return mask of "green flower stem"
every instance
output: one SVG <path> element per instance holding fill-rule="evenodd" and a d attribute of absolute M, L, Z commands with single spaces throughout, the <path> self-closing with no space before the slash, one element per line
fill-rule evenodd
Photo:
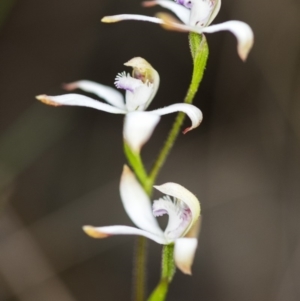
<path fill-rule="evenodd" d="M 127 158 L 135 174 L 139 180 L 142 186 L 145 190 L 148 195 L 151 196 L 152 190 L 152 185 L 149 185 L 149 178 L 145 168 L 142 161 L 140 154 L 133 151 L 125 141 L 124 143 L 124 151 Z"/>
<path fill-rule="evenodd" d="M 134 265 L 134 290 L 133 301 L 145 301 L 146 265 L 146 257 L 147 242 L 145 237 L 138 237 L 137 239 L 135 252 Z M 133 151 L 125 141 L 124 143 L 124 151 L 128 161 L 130 164 L 135 174 L 139 180 L 142 186 L 146 192 L 149 196 L 152 194 L 152 186 L 148 185 L 149 181 L 147 173 L 142 161 L 140 154 Z"/>
<path fill-rule="evenodd" d="M 144 301 L 146 297 L 145 298 L 146 268 L 146 257 L 147 241 L 145 237 L 138 237 L 137 239 L 135 252 L 134 265 L 134 290 L 133 301 Z M 125 141 L 124 143 L 124 151 L 128 161 L 130 164 L 135 174 L 139 180 L 142 186 L 148 195 L 151 196 L 152 192 L 152 185 L 149 185 L 149 178 L 145 168 L 142 161 L 140 154 L 133 151 Z"/>
<path fill-rule="evenodd" d="M 145 237 L 137 237 L 137 242 L 135 256 L 135 264 L 134 285 L 134 293 L 133 300 L 136 301 L 144 301 L 145 299 L 146 268 L 147 256 L 147 241 Z"/>
<path fill-rule="evenodd" d="M 189 36 L 190 47 L 193 59 L 193 70 L 191 83 L 185 98 L 184 103 L 192 104 L 192 103 L 201 81 L 202 80 L 208 57 L 209 51 L 207 43 L 205 37 L 195 33 L 190 33 Z M 185 113 L 179 112 L 175 120 L 163 147 L 160 152 L 150 173 L 149 178 L 149 185 L 152 186 L 156 179 L 158 174 L 164 163 L 179 134 L 182 125 L 185 118 Z"/>
<path fill-rule="evenodd" d="M 173 256 L 174 250 L 174 244 L 169 244 L 171 245 L 166 245 L 163 247 L 162 258 L 162 268 L 161 279 L 159 283 L 149 298 L 148 301 L 158 301 L 165 300 L 168 290 L 169 285 L 171 282 L 175 273 L 176 269 Z"/>
<path fill-rule="evenodd" d="M 133 151 L 125 141 L 124 146 L 125 154 L 134 172 L 147 194 L 151 197 L 153 186 L 157 176 L 165 161 L 178 135 L 186 115 L 183 113 L 178 113 L 164 145 L 160 152 L 149 176 L 143 164 L 140 154 Z M 184 102 L 189 104 L 193 102 L 193 100 L 203 76 L 209 52 L 205 37 L 201 35 L 193 33 L 189 33 L 189 39 L 190 47 L 193 60 L 193 70 L 191 83 L 186 96 Z M 175 271 L 175 267 L 173 257 L 174 245 L 166 245 L 163 249 L 162 271 L 161 280 L 147 301 L 164 301 L 168 291 L 169 284 L 172 280 Z M 134 301 L 144 301 L 145 299 L 146 245 L 146 239 L 142 237 L 138 238 L 135 261 L 135 284 Z"/>

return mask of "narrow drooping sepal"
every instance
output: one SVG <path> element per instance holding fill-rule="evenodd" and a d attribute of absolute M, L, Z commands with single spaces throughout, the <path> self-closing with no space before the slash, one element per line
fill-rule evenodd
<path fill-rule="evenodd" d="M 160 236 L 149 232 L 144 230 L 139 229 L 134 227 L 119 225 L 110 226 L 98 227 L 91 226 L 87 225 L 89 226 L 83 226 L 83 231 L 92 238 L 99 239 L 105 238 L 116 235 L 132 235 L 143 236 L 152 240 L 160 244 L 165 244 L 166 242 L 163 236 Z"/>
<path fill-rule="evenodd" d="M 228 21 L 223 23 L 212 25 L 203 29 L 202 32 L 209 33 L 213 33 L 215 32 L 227 30 L 234 34 L 238 42 L 237 49 L 239 55 L 242 60 L 245 61 L 253 45 L 254 41 L 254 35 L 252 30 L 250 26 L 247 24 L 243 22 L 239 21 Z"/>
<path fill-rule="evenodd" d="M 166 29 L 171 30 L 182 32 L 193 32 L 201 34 L 204 33 L 212 33 L 220 31 L 229 31 L 234 34 L 237 39 L 237 50 L 240 57 L 243 61 L 245 61 L 253 45 L 254 39 L 253 31 L 249 25 L 243 22 L 239 21 L 229 21 L 219 24 L 215 25 L 211 25 L 207 27 L 202 27 L 187 25 L 181 23 L 174 17 L 169 14 L 165 13 L 160 13 L 156 15 L 162 20 L 162 24 Z"/>
<path fill-rule="evenodd" d="M 199 126 L 202 121 L 203 117 L 201 110 L 199 109 L 195 106 L 190 104 L 183 103 L 179 103 L 177 104 L 173 104 L 169 106 L 159 109 L 151 111 L 150 112 L 160 115 L 164 115 L 176 112 L 183 112 L 188 115 L 192 123 L 191 127 L 186 128 L 183 133 L 186 133 L 191 130 Z"/>
<path fill-rule="evenodd" d="M 121 177 L 120 186 L 120 193 L 122 202 L 125 210 L 128 215 L 134 224 L 140 228 L 151 233 L 158 235 L 163 237 L 163 233 L 158 224 L 152 212 L 151 201 L 150 199 L 136 178 L 136 177 L 127 165 L 124 165 L 123 172 Z"/>
<path fill-rule="evenodd" d="M 184 273 L 189 275 L 193 274 L 191 272 L 191 268 L 194 260 L 196 249 L 197 249 L 198 241 L 196 238 L 190 238 L 182 237 L 184 238 L 179 238 L 175 241 L 174 256 L 175 263 L 178 268 Z"/>
<path fill-rule="evenodd" d="M 79 106 L 93 108 L 98 110 L 107 112 L 115 114 L 125 114 L 126 112 L 125 110 L 118 108 L 112 106 L 95 100 L 89 97 L 78 94 L 63 94 L 65 95 L 56 96 L 40 95 L 36 97 L 38 100 L 48 105 L 57 106 L 64 106 L 62 105 L 71 106 Z"/>
<path fill-rule="evenodd" d="M 80 89 L 86 92 L 92 93 L 103 99 L 111 105 L 120 109 L 124 109 L 125 111 L 125 101 L 123 96 L 120 92 L 115 89 L 108 86 L 97 83 L 92 81 L 86 80 L 82 80 L 78 81 L 63 85 L 64 89 L 69 90 L 67 91 L 72 91 L 76 89 Z"/>
<path fill-rule="evenodd" d="M 124 139 L 126 142 L 134 152 L 139 153 L 144 144 L 148 141 L 160 119 L 160 115 L 149 112 L 140 112 L 137 111 L 126 114 L 124 124 L 123 133 Z"/>

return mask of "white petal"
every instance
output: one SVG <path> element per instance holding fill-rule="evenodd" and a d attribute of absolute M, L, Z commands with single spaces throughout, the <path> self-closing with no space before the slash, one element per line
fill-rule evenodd
<path fill-rule="evenodd" d="M 101 21 L 105 23 L 113 23 L 126 20 L 130 20 L 145 21 L 154 23 L 161 24 L 164 22 L 158 18 L 141 15 L 129 14 L 122 14 L 120 15 L 116 15 L 103 17 Z"/>
<path fill-rule="evenodd" d="M 38 100 L 46 104 L 54 106 L 68 105 L 69 106 L 79 106 L 88 107 L 107 112 L 115 114 L 126 114 L 126 111 L 101 102 L 95 100 L 86 96 L 77 94 L 66 94 L 64 95 L 56 96 L 40 95 L 36 97 Z"/>
<path fill-rule="evenodd" d="M 153 84 L 141 83 L 142 84 L 138 87 L 132 92 L 129 90 L 126 91 L 126 107 L 129 112 L 137 110 L 138 111 L 143 111 L 146 109 L 152 98 L 153 92 Z"/>
<path fill-rule="evenodd" d="M 213 13 L 214 9 L 213 2 L 210 0 L 198 1 L 200 0 L 194 0 L 192 6 L 190 14 L 190 18 L 188 24 L 192 26 L 198 26 L 202 27 L 207 26 L 210 20 L 210 18 Z"/>
<path fill-rule="evenodd" d="M 193 263 L 196 250 L 198 242 L 196 238 L 180 238 L 175 241 L 174 256 L 174 258 L 176 265 L 182 272 L 186 274 L 191 275 L 191 267 Z"/>
<path fill-rule="evenodd" d="M 120 92 L 115 89 L 92 81 L 85 80 L 82 80 L 71 83 L 63 85 L 66 90 L 71 91 L 76 89 L 80 89 L 87 92 L 92 93 L 103 99 L 110 104 L 116 107 L 121 109 L 125 109 L 124 97 L 123 96 Z"/>
<path fill-rule="evenodd" d="M 240 57 L 243 61 L 245 61 L 253 45 L 254 39 L 253 31 L 249 25 L 243 22 L 239 21 L 228 21 L 223 23 L 215 25 L 212 25 L 206 28 L 202 29 L 202 32 L 208 33 L 212 33 L 214 32 L 227 30 L 231 32 L 236 36 L 238 43 L 237 50 Z"/>
<path fill-rule="evenodd" d="M 189 232 L 189 231 L 196 222 L 198 219 L 200 215 L 200 204 L 198 200 L 195 195 L 188 190 L 182 186 L 178 184 L 169 182 L 159 186 L 154 186 L 156 189 L 163 193 L 176 198 L 182 201 L 188 206 L 191 211 L 192 215 L 192 219 L 190 225 L 186 229 L 182 236 Z"/>
<path fill-rule="evenodd" d="M 189 24 L 190 25 L 195 26 L 198 22 L 198 26 L 202 24 L 203 24 L 202 27 L 207 26 L 214 20 L 218 13 L 220 9 L 221 5 L 221 0 L 206 0 L 204 1 L 192 0 L 191 14 Z"/>
<path fill-rule="evenodd" d="M 148 7 L 154 6 L 155 5 L 159 5 L 172 11 L 183 23 L 188 24 L 190 16 L 190 10 L 185 7 L 172 1 L 166 0 L 163 0 L 159 1 L 147 1 L 143 2 L 143 6 Z"/>
<path fill-rule="evenodd" d="M 163 237 L 163 233 L 159 226 L 155 217 L 153 216 L 151 204 L 151 200 L 150 199 L 142 187 L 129 167 L 125 165 L 123 171 L 121 178 L 120 185 L 120 193 L 124 208 L 126 212 L 134 224 L 140 228 L 156 235 Z"/>
<path fill-rule="evenodd" d="M 126 226 L 121 226 L 118 225 L 114 226 L 97 227 L 89 226 L 84 226 L 83 229 L 86 234 L 93 238 L 105 238 L 114 235 L 137 235 L 146 237 L 160 244 L 166 244 L 166 242 L 163 236 L 159 236 L 143 230 L 137 228 Z"/>
<path fill-rule="evenodd" d="M 191 104 L 179 103 L 180 104 L 175 104 L 168 106 L 167 107 L 151 111 L 149 111 L 159 115 L 163 115 L 167 114 L 181 111 L 188 115 L 189 118 L 191 119 L 192 125 L 191 127 L 185 129 L 183 133 L 186 133 L 191 130 L 199 126 L 202 121 L 203 117 L 201 110 Z"/>
<path fill-rule="evenodd" d="M 137 153 L 139 153 L 143 145 L 148 141 L 160 119 L 159 115 L 148 112 L 141 112 L 135 111 L 137 112 L 131 112 L 126 115 L 124 124 L 123 135 L 125 140 L 129 145 L 131 149 Z"/>

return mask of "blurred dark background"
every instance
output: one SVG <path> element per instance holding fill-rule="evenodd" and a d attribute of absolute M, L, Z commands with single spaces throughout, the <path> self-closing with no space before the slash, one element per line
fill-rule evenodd
<path fill-rule="evenodd" d="M 88 79 L 112 86 L 117 73 L 128 69 L 122 64 L 135 56 L 143 56 L 160 72 L 161 84 L 158 94 L 151 105 L 151 109 L 182 101 L 188 86 L 192 67 L 186 34 L 163 31 L 158 25 L 139 22 L 125 22 L 111 25 L 99 23 L 102 16 L 123 13 L 135 13 L 152 15 L 161 8 L 142 9 L 139 0 L 122 1 L 118 0 L 0 0 L 0 245 L 0 301 L 60 301 L 131 300 L 132 264 L 135 237 L 114 237 L 104 240 L 92 240 L 80 230 L 83 224 L 104 225 L 131 224 L 121 205 L 118 188 L 120 174 L 125 160 L 122 149 L 122 117 L 86 108 L 70 107 L 52 108 L 37 102 L 34 97 L 39 94 L 62 94 L 61 84 L 80 79 Z M 158 179 L 158 183 L 172 181 L 180 183 L 196 194 L 202 203 L 203 223 L 192 278 L 177 272 L 167 300 L 244 301 L 300 301 L 300 159 L 299 155 L 300 117 L 300 2 L 296 0 L 224 0 L 219 14 L 214 23 L 233 19 L 242 20 L 250 24 L 255 34 L 255 44 L 246 63 L 242 63 L 237 54 L 235 38 L 228 32 L 207 35 L 210 48 L 210 55 L 205 76 L 194 103 L 204 111 L 204 121 L 198 129 L 180 137 Z M 175 115 L 163 117 L 154 135 L 143 151 L 146 163 L 150 168 Z M 161 246 L 149 242 L 148 289 L 152 290 L 159 278 Z"/>

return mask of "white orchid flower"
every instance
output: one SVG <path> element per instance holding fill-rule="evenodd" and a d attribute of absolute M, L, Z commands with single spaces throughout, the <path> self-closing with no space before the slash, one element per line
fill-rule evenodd
<path fill-rule="evenodd" d="M 198 242 L 197 239 L 199 227 L 200 205 L 198 200 L 195 195 L 179 184 L 171 183 L 167 183 L 154 188 L 167 195 L 154 201 L 151 209 L 151 201 L 131 170 L 125 165 L 121 178 L 120 185 L 120 195 L 126 212 L 132 221 L 138 228 L 127 226 L 120 226 L 120 225 L 100 227 L 84 226 L 83 229 L 88 235 L 94 238 L 105 238 L 114 235 L 137 235 L 146 237 L 160 244 L 166 245 L 175 243 L 174 254 L 174 259 L 177 266 L 183 273 L 191 274 L 191 268 Z M 169 217 L 168 224 L 164 232 L 160 228 L 155 217 L 164 215 L 168 213 Z"/>
<path fill-rule="evenodd" d="M 193 32 L 201 34 L 204 33 L 210 33 L 227 30 L 231 32 L 236 36 L 238 44 L 237 49 L 239 55 L 242 60 L 246 60 L 247 56 L 253 45 L 254 38 L 252 30 L 248 24 L 240 21 L 229 21 L 215 25 L 210 25 L 217 15 L 221 6 L 221 0 L 177 0 L 176 3 L 171 0 L 159 0 L 155 1 L 147 1 L 143 3 L 147 8 L 155 5 L 159 5 L 172 11 L 180 20 L 166 13 L 161 13 L 157 14 L 157 17 L 152 17 L 141 15 L 126 14 L 110 16 L 105 16 L 101 22 L 110 23 L 126 20 L 135 20 L 152 22 L 163 25 L 166 28 L 171 30 L 187 32 Z"/>
<path fill-rule="evenodd" d="M 63 105 L 88 107 L 115 114 L 126 114 L 123 133 L 124 138 L 126 141 L 135 152 L 139 152 L 142 146 L 148 141 L 160 119 L 160 116 L 171 113 L 181 111 L 187 114 L 191 120 L 192 124 L 189 128 L 185 129 L 184 134 L 200 125 L 202 118 L 202 112 L 196 107 L 190 104 L 180 103 L 175 104 L 156 110 L 144 112 L 150 104 L 157 92 L 160 80 L 158 72 L 144 59 L 139 57 L 135 57 L 123 65 L 133 67 L 132 76 L 124 72 L 118 74 L 115 80 L 115 86 L 126 91 L 125 99 L 119 90 L 87 80 L 83 80 L 64 85 L 65 89 L 70 91 L 77 89 L 92 93 L 105 100 L 108 104 L 100 102 L 96 100 L 86 96 L 78 94 L 67 94 L 56 96 L 40 95 L 35 98 L 46 104 L 54 106 L 59 106 Z"/>

